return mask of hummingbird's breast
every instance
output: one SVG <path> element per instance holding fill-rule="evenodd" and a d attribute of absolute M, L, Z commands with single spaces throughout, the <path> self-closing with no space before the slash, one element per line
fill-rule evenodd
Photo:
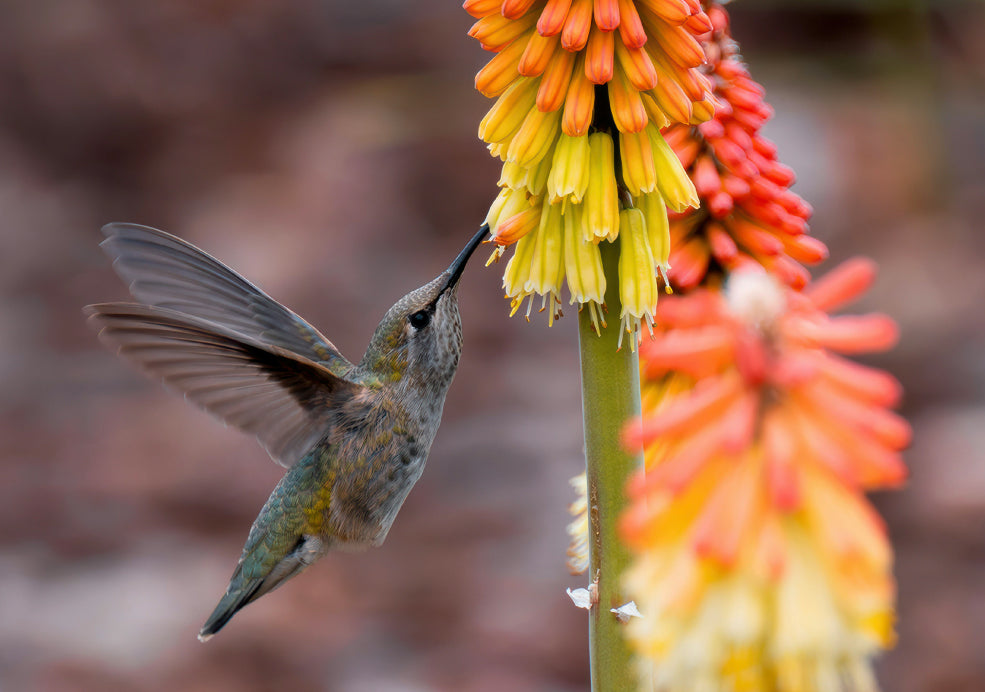
<path fill-rule="evenodd" d="M 435 432 L 393 399 L 376 396 L 371 397 L 342 417 L 327 441 L 334 459 L 327 519 L 334 543 L 342 547 L 363 547 L 382 543 L 399 510 L 413 486 L 421 476 Z"/>

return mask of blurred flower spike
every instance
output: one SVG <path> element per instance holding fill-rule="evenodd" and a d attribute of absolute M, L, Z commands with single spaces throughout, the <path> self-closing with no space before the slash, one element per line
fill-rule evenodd
<path fill-rule="evenodd" d="M 589 307 L 596 330 L 605 325 L 601 308 L 607 288 L 598 243 L 622 238 L 619 268 L 620 321 L 634 349 L 644 322 L 651 330 L 658 296 L 656 275 L 669 269 L 670 244 L 667 207 L 680 212 L 699 203 L 695 188 L 659 129 L 673 123 L 697 124 L 709 120 L 716 107 L 710 80 L 697 69 L 706 61 L 700 38 L 713 28 L 698 0 L 466 0 L 463 7 L 478 20 L 468 33 L 495 55 L 476 77 L 476 89 L 496 101 L 479 126 L 479 135 L 503 163 L 499 194 L 486 217 L 498 247 L 489 261 L 500 258 L 506 246 L 517 245 L 504 273 L 504 288 L 514 315 L 527 300 L 528 319 L 536 295 L 550 322 L 560 315 L 561 286 L 566 282 L 571 303 Z"/>
<path fill-rule="evenodd" d="M 889 409 L 900 403 L 900 385 L 887 373 L 847 360 L 840 355 L 886 350 L 896 343 L 897 327 L 881 313 L 833 317 L 827 314 L 860 296 L 874 280 L 875 266 L 865 259 L 850 260 L 797 293 L 761 270 L 734 272 L 724 292 L 704 289 L 660 302 L 657 337 L 642 344 L 643 417 L 626 428 L 623 438 L 631 449 L 643 445 L 647 467 L 629 482 L 630 504 L 620 523 L 623 536 L 638 556 L 626 576 L 628 593 L 645 616 L 628 624 L 627 635 L 657 690 L 745 690 L 795 692 L 867 691 L 876 689 L 869 658 L 893 643 L 894 584 L 891 574 L 891 551 L 883 524 L 864 496 L 864 490 L 899 487 L 907 475 L 900 454 L 912 436 L 908 424 Z"/>
<path fill-rule="evenodd" d="M 703 43 L 718 105 L 713 118 L 697 126 L 674 124 L 663 133 L 691 175 L 701 202 L 701 210 L 673 216 L 670 228 L 672 246 L 670 279 L 674 288 L 687 290 L 698 285 L 710 271 L 729 272 L 750 264 L 760 264 L 790 287 L 802 288 L 810 278 L 803 264 L 813 264 L 827 258 L 827 248 L 822 242 L 805 234 L 812 207 L 789 189 L 795 178 L 792 170 L 778 161 L 776 147 L 759 133 L 762 127 L 772 116 L 773 110 L 764 100 L 764 88 L 752 80 L 729 33 L 729 18 L 723 7 L 712 3 L 706 11 L 714 27 Z"/>

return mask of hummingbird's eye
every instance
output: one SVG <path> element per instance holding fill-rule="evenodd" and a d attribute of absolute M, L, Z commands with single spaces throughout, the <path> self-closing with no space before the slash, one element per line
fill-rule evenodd
<path fill-rule="evenodd" d="M 412 327 L 418 330 L 427 327 L 431 320 L 431 313 L 425 309 L 412 314 L 407 318 Z"/>

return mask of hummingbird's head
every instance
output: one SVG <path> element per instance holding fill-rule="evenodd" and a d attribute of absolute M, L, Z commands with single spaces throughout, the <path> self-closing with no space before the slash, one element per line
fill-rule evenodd
<path fill-rule="evenodd" d="M 411 380 L 418 384 L 445 388 L 449 385 L 458 365 L 462 343 L 461 323 L 457 300 L 458 283 L 470 257 L 488 233 L 488 226 L 483 225 L 446 271 L 425 285 L 406 295 L 388 310 L 378 326 L 360 365 L 388 382 Z"/>

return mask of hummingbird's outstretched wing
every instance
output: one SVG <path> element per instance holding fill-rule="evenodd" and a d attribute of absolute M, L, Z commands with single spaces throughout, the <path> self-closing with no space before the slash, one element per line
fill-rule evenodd
<path fill-rule="evenodd" d="M 131 223 L 112 223 L 102 227 L 106 238 L 100 245 L 112 258 L 114 270 L 129 286 L 129 291 L 138 302 L 175 311 L 203 319 L 263 344 L 289 350 L 311 361 L 323 363 L 330 371 L 344 376 L 352 366 L 330 341 L 295 313 L 276 301 L 223 263 L 183 240 L 160 230 Z"/>
<path fill-rule="evenodd" d="M 223 325 L 165 308 L 123 303 L 88 305 L 86 310 L 101 339 L 144 371 L 184 394 L 186 398 L 224 421 L 256 436 L 277 463 L 290 467 L 329 430 L 338 404 L 364 390 L 362 386 L 334 374 L 323 365 L 289 350 L 235 332 Z"/>

